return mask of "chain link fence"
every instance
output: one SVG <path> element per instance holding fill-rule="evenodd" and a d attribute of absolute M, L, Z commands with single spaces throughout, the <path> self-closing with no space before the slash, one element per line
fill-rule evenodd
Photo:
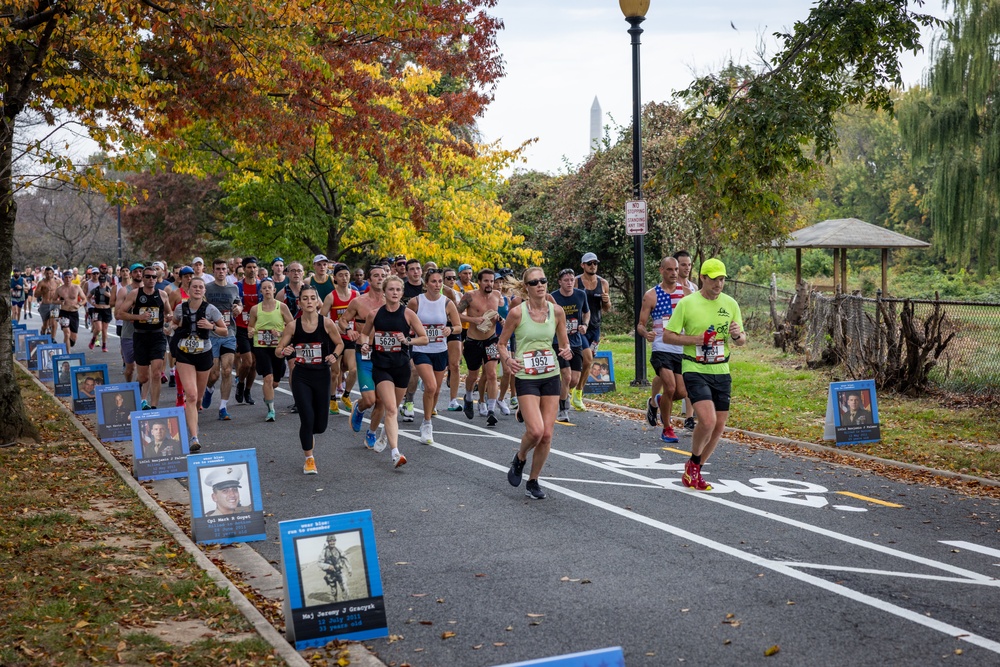
<path fill-rule="evenodd" d="M 733 297 L 739 305 L 743 319 L 744 329 L 751 333 L 769 335 L 774 329 L 771 310 L 771 296 L 773 290 L 776 295 L 775 306 L 775 313 L 780 320 L 784 320 L 788 305 L 794 292 L 779 290 L 775 286 L 769 287 L 741 281 L 727 279 L 724 289 L 725 293 Z"/>

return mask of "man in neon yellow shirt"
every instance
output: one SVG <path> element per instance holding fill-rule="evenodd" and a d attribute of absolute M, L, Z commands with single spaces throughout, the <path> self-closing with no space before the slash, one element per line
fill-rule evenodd
<path fill-rule="evenodd" d="M 735 299 L 723 293 L 726 277 L 726 267 L 720 260 L 712 258 L 704 262 L 701 267 L 702 286 L 699 292 L 692 293 L 679 301 L 663 333 L 663 343 L 684 346 L 682 369 L 684 382 L 698 419 L 692 438 L 692 455 L 686 466 L 682 479 L 684 486 L 698 490 L 711 490 L 711 486 L 702 478 L 701 467 L 717 446 L 729 414 L 731 391 L 731 379 L 728 361 L 732 346 L 743 346 L 747 342 L 740 309 Z"/>

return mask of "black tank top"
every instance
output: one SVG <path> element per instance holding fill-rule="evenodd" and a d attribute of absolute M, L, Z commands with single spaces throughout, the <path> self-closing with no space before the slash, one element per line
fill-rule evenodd
<path fill-rule="evenodd" d="M 597 279 L 597 284 L 595 289 L 591 290 L 586 289 L 581 276 L 577 276 L 577 287 L 585 292 L 587 299 L 590 312 L 590 325 L 587 329 L 593 329 L 600 325 L 602 312 L 603 284 L 599 276 Z"/>
<path fill-rule="evenodd" d="M 202 329 L 197 327 L 197 322 L 201 319 L 206 317 L 208 302 L 203 300 L 202 303 L 197 311 L 191 311 L 188 302 L 182 302 L 181 322 L 175 331 L 174 339 L 187 338 L 193 334 L 202 339 L 207 340 L 211 334 L 211 329 Z"/>
<path fill-rule="evenodd" d="M 410 357 L 409 349 L 402 340 L 409 335 L 410 327 L 406 320 L 404 307 L 400 304 L 395 312 L 390 312 L 384 304 L 376 313 L 373 319 L 373 329 L 370 346 L 372 351 L 372 366 L 382 368 L 391 368 L 408 365 Z"/>
<path fill-rule="evenodd" d="M 144 319 L 134 321 L 135 332 L 148 333 L 162 332 L 163 327 L 164 305 L 159 290 L 154 290 L 153 295 L 147 295 L 142 288 L 139 288 L 131 313 L 141 315 L 148 312 L 152 313 L 153 317 L 149 322 Z"/>
<path fill-rule="evenodd" d="M 293 318 L 298 318 L 299 312 L 298 303 L 299 297 L 291 290 L 290 286 L 286 286 L 285 291 L 285 303 L 289 310 Z"/>
<path fill-rule="evenodd" d="M 320 316 L 317 323 L 316 328 L 313 332 L 305 332 L 302 319 L 296 319 L 293 324 L 295 328 L 292 335 L 290 343 L 295 349 L 296 373 L 301 368 L 329 371 L 324 358 L 334 351 L 334 346 L 325 329 L 324 322 L 325 318 Z"/>
<path fill-rule="evenodd" d="M 94 298 L 95 305 L 110 305 L 110 289 L 98 287 L 92 290 L 91 294 Z"/>

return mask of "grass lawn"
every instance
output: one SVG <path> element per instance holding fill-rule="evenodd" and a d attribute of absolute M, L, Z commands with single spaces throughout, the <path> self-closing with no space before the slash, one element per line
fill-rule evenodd
<path fill-rule="evenodd" d="M 891 394 L 878 395 L 883 442 L 851 446 L 852 451 L 1000 480 L 1000 412 L 988 406 L 970 406 L 953 396 L 943 395 L 914 399 Z M 734 351 L 731 363 L 733 378 L 733 404 L 728 426 L 814 443 L 833 444 L 822 440 L 828 385 L 831 381 L 849 379 L 835 376 L 837 369 L 810 370 L 801 356 L 784 354 L 759 337 L 747 346 Z M 602 340 L 601 349 L 614 352 L 617 391 L 596 397 L 609 402 L 643 409 L 649 389 L 629 386 L 635 375 L 633 337 L 626 335 L 611 335 Z M 647 378 L 651 377 L 652 369 L 647 364 Z M 675 405 L 675 416 L 681 406 Z"/>

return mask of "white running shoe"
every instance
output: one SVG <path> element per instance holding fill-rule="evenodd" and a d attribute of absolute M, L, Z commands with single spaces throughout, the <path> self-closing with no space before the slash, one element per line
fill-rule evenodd
<path fill-rule="evenodd" d="M 420 430 L 420 442 L 427 445 L 433 444 L 433 436 L 432 423 L 428 421 L 421 423 Z"/>
<path fill-rule="evenodd" d="M 373 448 L 375 452 L 382 452 L 386 448 L 388 443 L 384 428 L 384 425 L 380 424 L 376 432 L 376 441 Z"/>
<path fill-rule="evenodd" d="M 500 410 L 503 415 L 508 416 L 511 414 L 511 409 L 508 404 L 506 399 L 497 401 L 497 406 Z"/>
<path fill-rule="evenodd" d="M 479 414 L 484 417 L 488 414 L 487 403 L 484 401 L 480 401 L 478 405 L 479 405 Z"/>
<path fill-rule="evenodd" d="M 451 400 L 447 409 L 449 411 L 453 412 L 460 411 L 464 408 L 461 400 L 457 398 Z"/>

